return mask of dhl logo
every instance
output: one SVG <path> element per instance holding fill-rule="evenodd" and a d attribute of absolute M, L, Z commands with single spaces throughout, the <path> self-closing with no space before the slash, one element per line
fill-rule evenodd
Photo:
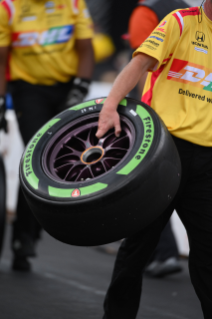
<path fill-rule="evenodd" d="M 165 30 L 166 29 L 161 28 L 157 28 L 156 31 L 160 31 L 161 32 L 166 33 Z"/>
<path fill-rule="evenodd" d="M 169 80 L 192 85 L 198 87 L 203 88 L 203 90 L 210 91 L 212 92 L 212 69 L 209 69 L 197 64 L 191 63 L 190 62 L 177 59 L 174 59 L 167 78 Z"/>
<path fill-rule="evenodd" d="M 12 38 L 12 46 L 15 47 L 27 47 L 31 46 L 38 45 L 44 46 L 54 44 L 58 44 L 66 42 L 72 37 L 74 29 L 73 25 L 66 25 L 68 26 L 57 27 L 51 28 L 51 29 L 40 32 L 35 31 L 18 33 L 13 33 Z"/>

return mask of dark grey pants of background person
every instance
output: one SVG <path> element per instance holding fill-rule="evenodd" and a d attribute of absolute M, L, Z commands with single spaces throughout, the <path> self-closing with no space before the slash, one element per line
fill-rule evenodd
<path fill-rule="evenodd" d="M 189 269 L 192 283 L 200 300 L 205 319 L 211 319 L 212 315 L 212 147 L 202 147 L 174 137 L 174 139 L 180 155 L 182 166 L 182 177 L 179 190 L 175 198 L 164 214 L 153 223 L 138 233 L 126 239 L 122 244 L 118 253 L 112 278 L 105 300 L 104 307 L 105 312 L 104 319 L 135 319 L 139 307 L 142 285 L 142 273 L 146 264 L 157 244 L 160 234 L 170 217 L 174 209 L 177 211 L 188 233 L 190 247 L 189 262 Z"/>
<path fill-rule="evenodd" d="M 9 83 L 9 92 L 11 93 L 19 127 L 20 132 L 25 145 L 26 145 L 33 136 L 42 126 L 59 112 L 60 107 L 65 101 L 67 95 L 71 87 L 71 81 L 67 83 L 59 83 L 53 86 L 33 85 L 23 81 L 14 81 Z M 21 256 L 25 257 L 34 255 L 33 244 L 40 236 L 41 227 L 31 212 L 20 188 L 19 190 L 16 216 L 17 216 L 13 224 L 13 228 L 12 243 L 16 241 L 21 241 L 23 249 L 14 249 L 13 244 L 12 245 L 13 251 Z"/>

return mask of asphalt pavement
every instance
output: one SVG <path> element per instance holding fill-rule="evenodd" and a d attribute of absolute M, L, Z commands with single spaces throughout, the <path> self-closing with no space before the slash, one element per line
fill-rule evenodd
<path fill-rule="evenodd" d="M 1 293 L 0 302 L 0 319 L 98 319 L 102 318 L 103 312 L 102 306 L 106 290 L 109 283 L 115 258 L 115 254 L 107 254 L 96 248 L 92 247 L 80 247 L 70 246 L 57 241 L 43 231 L 43 237 L 37 246 L 38 258 L 31 259 L 33 267 L 31 273 L 22 273 L 11 271 L 11 254 L 9 242 L 10 232 L 10 224 L 7 227 L 3 252 L 0 263 L 0 289 Z M 189 278 L 187 261 L 182 259 L 183 272 L 163 279 L 156 279 L 144 278 L 143 294 L 137 319 L 203 319 L 200 304 L 195 294 Z"/>

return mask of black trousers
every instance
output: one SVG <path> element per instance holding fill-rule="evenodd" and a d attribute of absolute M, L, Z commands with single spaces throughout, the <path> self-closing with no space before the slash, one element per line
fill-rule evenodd
<path fill-rule="evenodd" d="M 65 102 L 68 93 L 71 88 L 72 81 L 65 83 L 58 83 L 52 86 L 37 85 L 33 85 L 23 81 L 14 81 L 9 83 L 9 91 L 12 95 L 14 107 L 16 114 L 20 132 L 25 145 L 27 144 L 32 137 L 42 126 L 59 112 L 61 107 Z M 40 233 L 41 227 L 33 216 L 21 190 L 19 189 L 16 218 L 13 224 L 13 230 L 12 241 L 23 238 L 27 239 L 28 238 L 34 241 L 40 237 Z"/>
<path fill-rule="evenodd" d="M 136 234 L 126 239 L 122 244 L 117 255 L 111 283 L 107 292 L 104 304 L 104 319 L 131 319 L 135 318 L 139 307 L 142 285 L 142 273 L 146 264 L 157 244 L 161 233 L 175 208 L 187 231 L 190 245 L 189 264 L 189 269 L 192 283 L 201 304 L 205 319 L 212 319 L 212 147 L 204 147 L 173 137 L 180 155 L 182 166 L 182 177 L 180 186 L 178 192 L 173 201 L 163 214 L 153 223 Z"/>
<path fill-rule="evenodd" d="M 162 262 L 172 257 L 174 257 L 177 259 L 179 258 L 179 254 L 177 245 L 176 241 L 171 225 L 171 221 L 169 220 L 162 232 L 158 243 L 155 250 L 154 251 L 152 256 L 151 257 L 150 262 L 154 260 L 154 261 L 158 261 Z"/>

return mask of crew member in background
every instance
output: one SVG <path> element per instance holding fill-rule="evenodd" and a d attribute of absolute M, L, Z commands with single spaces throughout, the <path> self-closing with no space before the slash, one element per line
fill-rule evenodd
<path fill-rule="evenodd" d="M 164 0 L 139 0 L 137 6 L 132 13 L 129 20 L 129 28 L 128 33 L 130 46 L 133 51 L 137 49 L 148 37 L 164 17 L 169 13 L 179 8 L 187 8 L 188 6 L 183 0 L 174 0 L 170 1 Z M 167 275 L 180 272 L 182 268 L 178 260 L 179 258 L 179 254 L 176 241 L 171 226 L 171 222 L 169 221 L 161 234 L 160 240 L 153 255 L 150 260 L 145 270 L 146 274 L 153 277 L 163 277 Z M 148 72 L 145 73 L 140 79 L 138 84 L 139 98 L 141 97 Z M 157 36 L 164 36 L 159 30 Z"/>
<path fill-rule="evenodd" d="M 3 0 L 0 4 L 0 93 L 1 109 L 5 110 L 5 95 L 7 88 L 7 83 L 12 96 L 20 130 L 25 146 L 40 127 L 59 112 L 75 104 L 82 102 L 88 91 L 94 63 L 94 59 L 92 43 L 93 31 L 93 24 L 84 0 L 56 0 L 52 1 L 40 0 Z M 14 270 L 30 271 L 31 266 L 27 257 L 35 257 L 35 243 L 39 238 L 41 229 L 31 212 L 20 189 L 19 191 L 17 209 L 17 216 L 13 224 L 12 249 L 14 256 L 12 266 Z M 7 70 L 7 82 L 4 76 Z"/>

